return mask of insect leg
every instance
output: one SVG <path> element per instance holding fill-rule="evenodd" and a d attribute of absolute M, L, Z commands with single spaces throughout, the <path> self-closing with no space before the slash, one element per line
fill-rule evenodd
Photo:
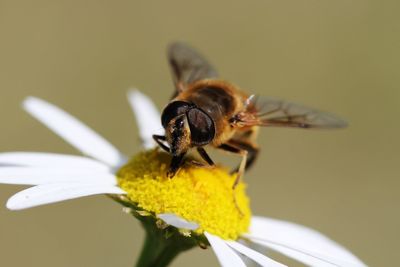
<path fill-rule="evenodd" d="M 244 170 L 246 166 L 247 156 L 248 152 L 245 150 L 241 149 L 236 146 L 229 143 L 229 142 L 219 146 L 218 148 L 231 153 L 237 154 L 242 156 L 242 158 L 236 178 L 232 187 L 233 191 L 235 189 L 239 182 L 241 177 L 243 176 Z M 236 196 L 234 192 L 233 196 L 233 200 L 237 209 L 242 217 L 244 214 L 241 210 L 237 202 Z"/>
<path fill-rule="evenodd" d="M 158 145 L 164 150 L 169 153 L 170 151 L 169 147 L 166 146 L 163 142 L 167 141 L 165 136 L 157 135 L 153 135 L 153 138 Z"/>
<path fill-rule="evenodd" d="M 210 166 L 214 166 L 215 165 L 213 161 L 209 156 L 205 150 L 205 149 L 201 147 L 197 147 L 197 150 L 200 155 Z"/>
<path fill-rule="evenodd" d="M 232 144 L 233 144 L 237 147 L 247 151 L 248 153 L 247 159 L 246 162 L 245 171 L 247 171 L 254 163 L 259 153 L 259 149 L 256 145 L 249 142 L 245 142 L 234 140 L 232 140 L 228 142 Z M 239 166 L 233 171 L 237 172 L 239 170 L 240 166 Z"/>
<path fill-rule="evenodd" d="M 219 146 L 218 148 L 223 150 L 229 152 L 242 156 L 242 159 L 237 172 L 237 176 L 233 185 L 232 188 L 235 189 L 240 180 L 241 177 L 243 176 L 246 166 L 248 151 L 244 149 L 242 149 L 236 145 L 229 142 Z"/>

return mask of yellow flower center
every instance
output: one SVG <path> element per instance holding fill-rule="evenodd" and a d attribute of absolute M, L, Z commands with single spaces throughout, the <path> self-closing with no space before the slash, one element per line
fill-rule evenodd
<path fill-rule="evenodd" d="M 237 175 L 229 175 L 227 169 L 220 167 L 199 167 L 192 164 L 184 164 L 175 176 L 171 179 L 166 176 L 171 156 L 156 149 L 144 152 L 137 155 L 126 165 L 119 170 L 118 175 L 119 186 L 127 192 L 127 197 L 138 207 L 154 214 L 171 213 L 179 216 L 188 221 L 197 223 L 200 227 L 194 232 L 201 234 L 206 231 L 225 239 L 236 239 L 241 234 L 248 230 L 251 214 L 248 198 L 245 193 L 246 184 L 240 182 L 234 190 L 231 188 Z"/>

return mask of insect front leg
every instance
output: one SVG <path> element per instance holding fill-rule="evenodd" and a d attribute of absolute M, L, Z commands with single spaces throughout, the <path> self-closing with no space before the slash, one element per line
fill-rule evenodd
<path fill-rule="evenodd" d="M 205 150 L 205 149 L 201 147 L 197 147 L 197 150 L 200 155 L 210 166 L 214 166 L 215 165 L 213 161 L 209 156 Z"/>
<path fill-rule="evenodd" d="M 164 150 L 169 153 L 170 153 L 170 151 L 169 147 L 164 144 L 165 140 L 166 142 L 166 137 L 164 136 L 158 135 L 154 135 L 152 136 L 156 143 Z"/>

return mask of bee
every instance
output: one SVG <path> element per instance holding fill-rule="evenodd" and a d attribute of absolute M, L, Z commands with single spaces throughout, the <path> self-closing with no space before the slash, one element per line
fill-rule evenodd
<path fill-rule="evenodd" d="M 265 99 L 261 102 L 256 95 L 246 93 L 231 83 L 219 78 L 217 72 L 209 62 L 198 52 L 184 43 L 172 43 L 168 49 L 168 57 L 174 83 L 176 89 L 172 99 L 162 112 L 161 123 L 165 130 L 165 135 L 152 135 L 160 147 L 172 155 L 172 158 L 167 175 L 172 178 L 182 165 L 185 155 L 192 149 L 196 149 L 203 160 L 212 167 L 214 163 L 204 148 L 208 146 L 242 156 L 240 164 L 235 170 L 238 174 L 233 189 L 246 170 L 254 163 L 260 150 L 256 142 L 256 137 L 260 126 L 271 126 L 288 127 L 309 129 L 314 128 L 342 128 L 346 126 L 346 122 L 336 116 L 304 106 L 275 99 Z"/>

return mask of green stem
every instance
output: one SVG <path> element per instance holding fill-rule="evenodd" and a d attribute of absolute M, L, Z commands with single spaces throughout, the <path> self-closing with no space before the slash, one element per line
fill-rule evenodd
<path fill-rule="evenodd" d="M 178 255 L 182 252 L 197 246 L 204 248 L 209 245 L 207 240 L 204 236 L 195 235 L 190 237 L 182 235 L 177 228 L 170 226 L 162 225 L 158 225 L 156 217 L 150 213 L 146 215 L 140 214 L 140 209 L 132 203 L 119 196 L 108 195 L 113 199 L 124 206 L 132 209 L 132 215 L 138 219 L 142 224 L 143 228 L 145 229 L 146 235 L 143 247 L 141 253 L 135 267 L 167 267 L 174 259 Z"/>
<path fill-rule="evenodd" d="M 184 237 L 175 230 L 170 232 L 166 229 L 159 229 L 155 227 L 154 222 L 150 222 L 147 220 L 142 219 L 141 222 L 146 231 L 146 236 L 144 244 L 139 258 L 136 264 L 136 267 L 164 267 L 169 265 L 178 254 L 195 246 L 197 244 L 193 239 Z"/>

